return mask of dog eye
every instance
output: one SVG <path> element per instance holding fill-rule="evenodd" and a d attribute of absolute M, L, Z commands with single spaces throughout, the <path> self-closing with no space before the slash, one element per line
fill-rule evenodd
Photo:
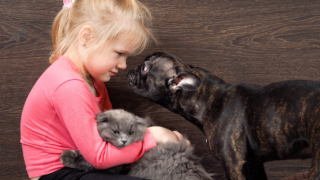
<path fill-rule="evenodd" d="M 135 132 L 131 131 L 129 132 L 128 133 L 129 137 L 130 136 L 134 134 L 134 133 Z"/>
<path fill-rule="evenodd" d="M 144 72 L 148 71 L 148 69 L 146 65 L 144 64 L 143 63 L 141 70 L 142 68 L 143 73 Z"/>
<path fill-rule="evenodd" d="M 115 130 L 112 132 L 117 135 L 119 134 L 119 131 Z"/>

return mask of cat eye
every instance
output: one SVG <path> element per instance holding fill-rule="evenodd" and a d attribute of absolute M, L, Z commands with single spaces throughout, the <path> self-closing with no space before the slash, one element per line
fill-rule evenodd
<path fill-rule="evenodd" d="M 119 134 L 119 131 L 115 130 L 112 132 L 117 135 Z"/>
<path fill-rule="evenodd" d="M 134 134 L 134 133 L 135 132 L 131 131 L 129 132 L 128 133 L 129 137 L 130 136 Z"/>

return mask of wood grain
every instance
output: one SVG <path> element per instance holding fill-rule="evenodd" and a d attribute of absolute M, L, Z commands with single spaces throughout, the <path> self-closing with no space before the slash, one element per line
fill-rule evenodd
<path fill-rule="evenodd" d="M 208 150 L 204 135 L 194 126 L 179 116 L 134 94 L 127 86 L 125 82 L 125 77 L 128 70 L 141 63 L 145 56 L 155 51 L 166 51 L 176 55 L 188 63 L 208 69 L 218 76 L 231 83 L 243 82 L 264 85 L 276 81 L 295 79 L 320 80 L 320 9 L 320 1 L 312 0 L 301 1 L 289 0 L 266 0 L 181 0 L 177 1 L 167 0 L 155 0 L 151 1 L 143 0 L 153 12 L 154 22 L 153 29 L 161 45 L 149 47 L 140 55 L 128 59 L 128 68 L 106 83 L 114 108 L 123 108 L 142 116 L 149 116 L 158 124 L 187 135 L 195 147 L 196 154 L 203 157 L 202 162 L 206 169 L 212 172 L 221 172 L 221 168 Z M 0 0 L 0 70 L 1 74 L 0 83 L 0 179 L 7 180 L 15 179 L 20 180 L 28 179 L 24 163 L 20 142 L 20 118 L 23 106 L 29 92 L 39 76 L 49 65 L 48 60 L 49 54 L 52 49 L 50 32 L 52 20 L 62 6 L 62 0 Z M 265 166 L 269 179 L 275 180 L 307 170 L 310 164 L 310 160 L 289 160 L 268 162 Z M 222 175 L 218 179 L 224 179 Z"/>

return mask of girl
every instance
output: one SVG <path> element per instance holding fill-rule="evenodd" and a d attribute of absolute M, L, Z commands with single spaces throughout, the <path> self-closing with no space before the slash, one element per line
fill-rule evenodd
<path fill-rule="evenodd" d="M 95 180 L 106 179 L 137 179 L 120 175 L 108 174 L 98 171 L 88 173 L 64 167 L 60 160 L 60 154 L 65 150 L 72 149 L 80 151 L 87 161 L 97 169 L 104 169 L 122 164 L 133 162 L 142 156 L 144 152 L 156 146 L 156 142 L 177 141 L 182 138 L 182 134 L 160 127 L 150 127 L 142 142 L 136 143 L 120 150 L 102 140 L 98 133 L 95 117 L 98 113 L 112 108 L 104 82 L 109 81 L 111 77 L 116 75 L 120 69 L 125 69 L 127 57 L 137 54 L 145 48 L 150 38 L 153 38 L 150 28 L 150 14 L 147 8 L 137 0 L 78 0 L 70 2 L 65 0 L 64 8 L 59 12 L 53 23 L 52 36 L 54 50 L 50 58 L 51 65 L 40 77 L 32 89 L 25 103 L 21 120 L 21 142 L 28 175 L 32 180 L 67 179 Z"/>

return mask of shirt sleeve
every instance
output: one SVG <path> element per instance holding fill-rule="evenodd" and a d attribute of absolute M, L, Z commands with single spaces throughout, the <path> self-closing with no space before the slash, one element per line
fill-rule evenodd
<path fill-rule="evenodd" d="M 108 110 L 112 109 L 112 105 L 109 98 L 108 92 L 104 83 L 103 82 L 99 82 L 98 80 L 97 84 L 98 82 L 98 87 L 96 88 L 100 88 L 99 89 L 102 94 L 102 98 L 103 97 L 101 100 L 100 104 L 101 104 L 103 110 Z"/>
<path fill-rule="evenodd" d="M 97 124 L 95 120 L 96 114 L 101 112 L 97 112 L 97 106 L 100 104 L 95 101 L 95 97 L 90 92 L 85 83 L 79 80 L 71 80 L 60 85 L 52 96 L 52 102 L 57 114 L 68 130 L 70 135 L 79 151 L 80 151 L 86 160 L 94 167 L 98 169 L 104 169 L 122 164 L 134 162 L 142 156 L 144 152 L 156 146 L 155 140 L 150 132 L 147 132 L 143 141 L 134 143 L 122 149 L 118 149 L 109 143 L 106 143 L 100 136 L 97 130 Z"/>

